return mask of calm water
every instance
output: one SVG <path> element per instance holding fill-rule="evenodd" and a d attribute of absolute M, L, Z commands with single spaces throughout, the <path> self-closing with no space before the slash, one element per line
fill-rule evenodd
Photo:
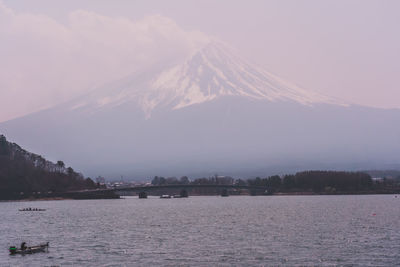
<path fill-rule="evenodd" d="M 119 200 L 104 200 L 16 202 L 0 202 L 0 266 L 68 266 L 208 266 L 337 266 L 400 266 L 400 196 L 388 195 L 375 196 L 269 196 L 249 197 L 245 196 L 215 197 L 191 197 L 187 199 L 143 199 L 131 198 Z M 49 252 L 23 256 L 19 255 L 12 256 L 8 255 L 8 246 L 27 241 L 28 245 L 46 241 L 50 242 Z M 25 207 L 47 208 L 46 212 L 19 212 L 18 208 Z"/>

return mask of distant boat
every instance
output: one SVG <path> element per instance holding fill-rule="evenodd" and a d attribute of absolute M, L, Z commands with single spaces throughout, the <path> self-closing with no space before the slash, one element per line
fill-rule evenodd
<path fill-rule="evenodd" d="M 160 198 L 168 199 L 171 198 L 171 195 L 161 195 Z"/>
<path fill-rule="evenodd" d="M 34 208 L 22 208 L 24 209 L 19 209 L 19 211 L 46 211 L 46 209 Z"/>
<path fill-rule="evenodd" d="M 17 248 L 15 246 L 11 246 L 9 249 L 9 251 L 11 255 L 20 254 L 30 254 L 39 252 L 43 252 L 47 250 L 49 246 L 49 242 L 46 243 L 37 245 L 37 246 L 26 247 L 25 249 Z"/>

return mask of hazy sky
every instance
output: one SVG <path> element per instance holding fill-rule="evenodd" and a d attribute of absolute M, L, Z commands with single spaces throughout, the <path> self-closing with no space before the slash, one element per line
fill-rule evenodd
<path fill-rule="evenodd" d="M 377 0 L 373 1 L 362 0 L 330 1 L 311 0 L 295 1 L 243 1 L 222 0 L 180 1 L 137 1 L 67 0 L 63 1 L 43 0 L 0 0 L 0 121 L 7 120 L 66 100 L 108 81 L 128 75 L 138 69 L 174 58 L 184 57 L 210 37 L 216 37 L 238 49 L 244 58 L 302 87 L 360 104 L 383 107 L 400 107 L 400 90 L 398 80 L 400 76 L 400 1 Z"/>

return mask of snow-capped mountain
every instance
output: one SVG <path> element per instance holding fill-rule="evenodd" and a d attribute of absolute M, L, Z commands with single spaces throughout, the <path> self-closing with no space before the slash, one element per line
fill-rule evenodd
<path fill-rule="evenodd" d="M 69 164 L 76 166 L 87 175 L 104 175 L 114 177 L 120 176 L 142 178 L 157 175 L 210 175 L 215 173 L 248 176 L 306 169 L 358 169 L 389 168 L 399 163 L 398 152 L 400 148 L 400 111 L 379 109 L 350 105 L 332 98 L 302 89 L 244 61 L 230 48 L 218 42 L 210 42 L 179 64 L 163 64 L 135 73 L 123 79 L 106 84 L 90 93 L 59 106 L 0 124 L 0 132 L 30 150 L 55 160 L 62 159 Z"/>
<path fill-rule="evenodd" d="M 153 69 L 134 74 L 130 77 L 108 84 L 86 96 L 70 103 L 70 109 L 84 108 L 91 110 L 113 107 L 128 103 L 136 104 L 144 112 L 147 118 L 151 116 L 151 112 L 157 107 L 168 107 L 172 109 L 180 109 L 195 104 L 199 104 L 226 96 L 236 96 L 272 102 L 283 101 L 289 101 L 307 105 L 318 103 L 335 104 L 342 104 L 338 100 L 300 88 L 266 71 L 251 65 L 238 57 L 232 48 L 216 40 L 207 44 L 188 58 L 185 62 L 174 66 L 170 66 L 163 70 Z"/>

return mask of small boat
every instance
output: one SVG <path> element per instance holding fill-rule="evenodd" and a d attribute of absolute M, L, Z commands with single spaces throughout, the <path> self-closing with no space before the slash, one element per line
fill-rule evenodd
<path fill-rule="evenodd" d="M 37 246 L 26 247 L 25 249 L 17 248 L 15 246 L 11 246 L 9 249 L 9 251 L 11 255 L 20 254 L 30 254 L 39 252 L 43 252 L 47 250 L 49 246 L 49 242 L 46 243 L 37 245 Z"/>
<path fill-rule="evenodd" d="M 46 209 L 34 208 L 22 208 L 24 209 L 19 209 L 19 211 L 46 211 Z"/>
<path fill-rule="evenodd" d="M 161 195 L 160 198 L 168 199 L 171 198 L 171 195 Z"/>

